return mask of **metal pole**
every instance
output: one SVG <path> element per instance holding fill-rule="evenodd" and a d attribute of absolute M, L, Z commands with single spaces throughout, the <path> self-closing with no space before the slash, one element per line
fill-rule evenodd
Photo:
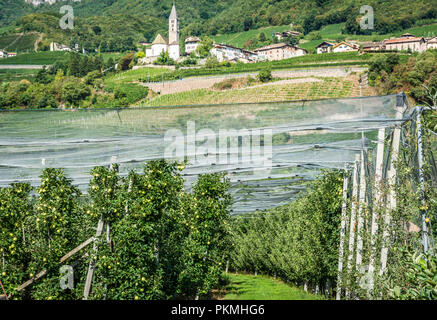
<path fill-rule="evenodd" d="M 380 128 L 378 132 L 377 150 L 376 159 L 375 176 L 374 191 L 374 203 L 372 215 L 371 232 L 371 244 L 370 249 L 369 270 L 369 291 L 373 289 L 374 283 L 375 260 L 376 250 L 376 244 L 378 229 L 379 210 L 382 208 L 381 198 L 382 190 L 383 160 L 384 152 L 385 128 Z"/>
<path fill-rule="evenodd" d="M 348 259 L 347 260 L 347 270 L 348 274 L 352 274 L 352 264 L 354 252 L 355 238 L 356 211 L 357 209 L 358 185 L 358 167 L 360 158 L 360 154 L 358 152 L 355 156 L 353 176 L 352 198 L 351 211 L 351 215 L 349 227 L 350 232 L 349 237 Z M 346 296 L 350 296 L 349 290 L 346 287 Z"/>
<path fill-rule="evenodd" d="M 425 209 L 425 188 L 424 183 L 423 160 L 423 152 L 422 137 L 423 133 L 421 123 L 421 114 L 424 109 L 420 109 L 417 113 L 417 119 L 416 117 L 417 125 L 418 152 L 419 177 L 420 186 L 421 192 L 421 203 L 422 205 L 420 209 L 421 214 L 422 218 L 422 226 L 423 248 L 425 253 L 427 253 L 429 249 L 429 239 L 426 220 L 426 215 L 427 213 Z"/>
<path fill-rule="evenodd" d="M 337 289 L 336 296 L 336 300 L 341 300 L 341 288 L 342 288 L 341 284 L 342 280 L 343 264 L 344 246 L 344 242 L 346 231 L 347 209 L 347 201 L 349 177 L 348 174 L 347 165 L 345 165 L 345 175 L 343 183 L 343 192 L 342 197 L 343 199 L 341 213 L 341 219 L 340 242 L 339 249 L 338 270 Z"/>

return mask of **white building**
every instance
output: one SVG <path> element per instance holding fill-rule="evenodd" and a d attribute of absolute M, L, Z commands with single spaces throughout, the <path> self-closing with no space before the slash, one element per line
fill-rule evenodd
<path fill-rule="evenodd" d="M 228 61 L 236 61 L 240 60 L 244 62 L 253 62 L 257 60 L 257 53 L 229 45 L 221 44 L 214 44 L 210 52 L 212 56 L 216 57 L 219 62 Z"/>
<path fill-rule="evenodd" d="M 437 37 L 433 37 L 435 38 L 428 39 L 426 45 L 428 50 L 429 49 L 437 49 Z"/>
<path fill-rule="evenodd" d="M 307 50 L 289 44 L 283 43 L 277 43 L 279 44 L 274 44 L 259 48 L 253 51 L 258 54 L 258 60 L 267 60 L 271 61 L 276 60 L 282 60 L 305 55 L 308 53 Z"/>
<path fill-rule="evenodd" d="M 422 52 L 427 50 L 427 45 L 426 40 L 422 37 L 416 37 L 410 34 L 404 34 L 399 38 L 391 39 L 383 41 L 385 46 L 386 46 L 386 50 L 390 50 L 405 51 L 409 50 L 413 52 Z"/>
<path fill-rule="evenodd" d="M 6 52 L 2 50 L 0 50 L 0 58 L 7 58 L 7 52 Z"/>
<path fill-rule="evenodd" d="M 71 50 L 68 46 L 61 44 L 59 44 L 55 42 L 51 42 L 50 45 L 50 51 L 63 51 L 70 52 Z"/>
<path fill-rule="evenodd" d="M 332 52 L 336 53 L 341 52 L 345 52 L 358 51 L 359 49 L 358 45 L 347 43 L 343 41 L 337 44 L 332 47 Z"/>
<path fill-rule="evenodd" d="M 152 43 L 152 47 L 150 49 L 146 49 L 146 60 L 151 62 L 157 59 L 162 52 L 168 52 L 170 58 L 176 61 L 180 60 L 179 35 L 179 24 L 175 5 L 174 3 L 169 17 L 169 38 L 168 40 L 159 34 Z"/>
<path fill-rule="evenodd" d="M 192 54 L 190 53 L 195 52 L 200 44 L 201 40 L 200 38 L 192 36 L 191 36 L 185 39 L 185 52 L 188 54 Z"/>

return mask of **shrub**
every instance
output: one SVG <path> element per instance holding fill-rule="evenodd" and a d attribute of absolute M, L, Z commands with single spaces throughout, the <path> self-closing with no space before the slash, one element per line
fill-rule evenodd
<path fill-rule="evenodd" d="M 264 82 L 262 83 L 268 82 L 272 80 L 272 74 L 270 69 L 265 69 L 261 71 L 260 71 L 257 77 L 259 81 Z"/>

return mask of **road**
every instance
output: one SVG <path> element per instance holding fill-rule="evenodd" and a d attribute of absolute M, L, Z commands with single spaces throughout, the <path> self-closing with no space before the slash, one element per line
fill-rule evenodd
<path fill-rule="evenodd" d="M 0 69 L 41 69 L 45 66 L 41 65 L 7 65 L 1 65 L 0 63 Z"/>

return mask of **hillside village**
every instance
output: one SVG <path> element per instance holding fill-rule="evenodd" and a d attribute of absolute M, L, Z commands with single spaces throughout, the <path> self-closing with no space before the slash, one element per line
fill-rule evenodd
<path fill-rule="evenodd" d="M 243 63 L 253 63 L 265 61 L 277 61 L 312 54 L 308 50 L 299 47 L 299 37 L 304 36 L 298 31 L 290 30 L 276 32 L 271 35 L 275 43 L 250 50 L 225 43 L 212 43 L 209 50 L 209 55 L 216 58 L 218 62 Z M 180 28 L 176 5 L 174 2 L 168 20 L 168 39 L 159 33 L 151 43 L 144 41 L 138 43 L 140 50 L 144 50 L 144 56 L 139 60 L 139 64 L 154 64 L 162 54 L 167 53 L 169 58 L 175 63 L 181 63 L 189 57 L 199 57 L 198 50 L 201 45 L 203 37 L 189 36 L 184 39 L 184 51 L 180 47 Z M 321 41 L 315 48 L 314 54 L 349 52 L 371 53 L 404 51 L 420 53 L 427 50 L 437 48 L 437 37 L 418 37 L 410 33 L 406 33 L 397 38 L 392 38 L 377 42 L 366 42 L 353 40 L 336 42 Z M 72 48 L 64 44 L 50 42 L 50 51 L 81 51 L 85 53 L 84 49 L 80 50 L 78 43 Z M 15 57 L 17 53 L 0 50 L 0 58 Z M 27 2 L 37 5 L 45 2 L 41 0 L 27 0 Z M 50 3 L 56 1 L 50 0 L 44 1 Z M 294 44 L 290 43 L 290 39 L 294 39 Z M 294 26 L 290 24 L 290 29 Z M 201 64 L 205 61 L 201 60 Z"/>

